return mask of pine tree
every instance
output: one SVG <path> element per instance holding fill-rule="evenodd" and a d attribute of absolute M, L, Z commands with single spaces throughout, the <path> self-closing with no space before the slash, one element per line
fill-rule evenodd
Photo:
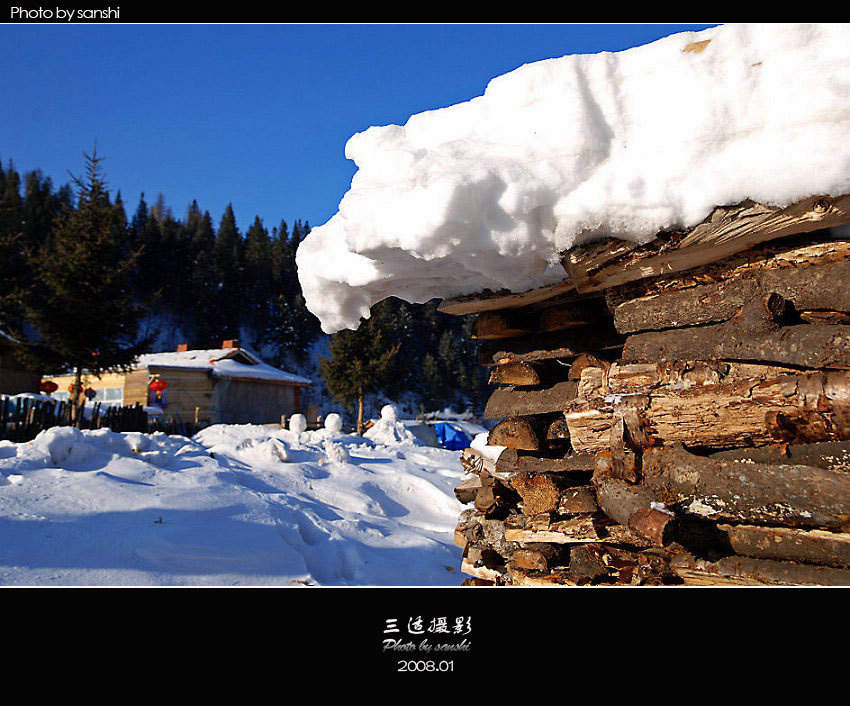
<path fill-rule="evenodd" d="M 268 340 L 272 322 L 273 273 L 272 254 L 272 245 L 269 235 L 260 218 L 257 216 L 245 236 L 245 281 L 244 296 L 246 311 L 246 323 L 252 334 L 251 345 L 258 349 Z"/>
<path fill-rule="evenodd" d="M 137 256 L 131 251 L 119 208 L 110 201 L 96 149 L 91 156 L 85 155 L 86 175 L 75 179 L 78 195 L 76 208 L 66 210 L 55 222 L 49 241 L 34 258 L 33 267 L 38 279 L 26 303 L 27 318 L 37 329 L 38 337 L 25 342 L 26 357 L 47 369 L 71 368 L 75 371 L 74 402 L 78 400 L 83 369 L 97 376 L 107 372 L 130 369 L 137 356 L 149 346 L 149 340 L 137 340 L 137 326 L 143 312 L 134 302 L 131 279 Z"/>
<path fill-rule="evenodd" d="M 329 390 L 338 402 L 345 405 L 357 404 L 357 434 L 363 435 L 363 405 L 365 395 L 379 391 L 387 385 L 393 373 L 393 364 L 399 350 L 399 344 L 389 343 L 379 320 L 373 318 L 362 322 L 356 331 L 345 330 L 334 334 L 330 343 L 331 358 L 320 358 L 319 362 L 323 378 Z"/>
<path fill-rule="evenodd" d="M 27 284 L 23 213 L 23 205 L 20 193 L 20 178 L 10 161 L 7 171 L 0 166 L 0 329 L 16 329 L 22 324 L 22 314 L 21 301 Z"/>
<path fill-rule="evenodd" d="M 213 249 L 213 266 L 217 280 L 217 287 L 215 317 L 219 323 L 218 331 L 220 338 L 239 338 L 242 319 L 242 287 L 244 279 L 244 244 L 236 224 L 232 204 L 228 204 L 220 222 Z"/>
<path fill-rule="evenodd" d="M 209 211 L 201 212 L 195 200 L 189 208 L 186 223 L 186 229 L 191 240 L 192 263 L 190 281 L 190 287 L 194 301 L 195 313 L 190 327 L 193 344 L 198 347 L 209 348 L 221 343 L 217 326 L 210 316 L 203 315 L 198 316 L 198 312 L 207 312 L 214 309 L 216 301 L 217 281 L 213 264 L 213 250 L 215 242 L 215 232 Z"/>

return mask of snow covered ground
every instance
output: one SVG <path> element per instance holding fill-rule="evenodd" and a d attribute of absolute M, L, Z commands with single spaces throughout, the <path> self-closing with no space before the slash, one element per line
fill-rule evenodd
<path fill-rule="evenodd" d="M 0 440 L 0 585 L 269 585 L 300 586 L 409 585 L 413 586 L 460 585 L 460 550 L 452 543 L 453 531 L 461 508 L 452 491 L 463 475 L 458 452 L 418 445 L 407 440 L 386 445 L 330 429 L 302 433 L 259 425 L 217 425 L 205 429 L 193 438 L 56 427 L 21 445 Z"/>

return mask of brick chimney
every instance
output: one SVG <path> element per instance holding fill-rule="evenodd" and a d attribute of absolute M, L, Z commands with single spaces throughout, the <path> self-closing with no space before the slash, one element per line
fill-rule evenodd
<path fill-rule="evenodd" d="M 238 339 L 232 339 L 228 340 L 224 340 L 222 344 L 222 349 L 231 349 L 240 347 L 240 343 Z"/>
<path fill-rule="evenodd" d="M 178 352 L 187 352 L 188 350 L 188 344 L 184 343 L 178 344 L 176 351 Z"/>

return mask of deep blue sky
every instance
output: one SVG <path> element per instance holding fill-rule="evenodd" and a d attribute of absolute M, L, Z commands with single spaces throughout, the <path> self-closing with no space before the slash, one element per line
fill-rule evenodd
<path fill-rule="evenodd" d="M 218 221 L 226 203 L 232 202 L 242 232 L 258 214 L 270 229 L 282 219 L 307 219 L 315 227 L 333 216 L 356 168 L 344 156 L 344 144 L 351 135 L 372 125 L 403 124 L 411 114 L 460 102 L 482 94 L 489 80 L 525 63 L 568 54 L 623 50 L 679 31 L 703 29 L 704 25 L 4 25 L 0 27 L 0 157 L 5 165 L 10 158 L 21 173 L 39 168 L 58 185 L 69 181 L 68 172 L 82 173 L 82 151 L 90 152 L 96 137 L 111 189 L 120 189 L 130 215 L 143 191 L 149 204 L 161 193 L 179 218 L 193 198 Z"/>

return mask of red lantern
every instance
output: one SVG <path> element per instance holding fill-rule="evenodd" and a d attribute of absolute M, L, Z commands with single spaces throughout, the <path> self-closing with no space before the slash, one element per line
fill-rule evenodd
<path fill-rule="evenodd" d="M 149 389 L 155 392 L 159 392 L 163 391 L 167 388 L 167 384 L 164 380 L 157 379 L 149 384 Z"/>
<path fill-rule="evenodd" d="M 53 381 L 48 380 L 40 382 L 40 391 L 47 394 L 50 394 L 54 392 L 58 389 L 58 385 Z"/>
<path fill-rule="evenodd" d="M 73 394 L 77 390 L 77 386 L 78 387 L 76 383 L 71 383 L 68 387 L 68 391 Z M 81 385 L 80 388 L 81 390 Z"/>

